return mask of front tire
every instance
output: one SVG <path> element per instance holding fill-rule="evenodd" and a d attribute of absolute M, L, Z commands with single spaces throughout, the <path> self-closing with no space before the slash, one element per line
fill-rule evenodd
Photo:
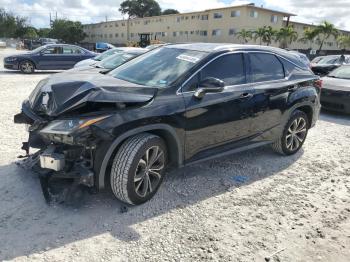
<path fill-rule="evenodd" d="M 112 191 L 117 198 L 123 202 L 133 205 L 139 205 L 151 199 L 157 191 L 163 179 L 167 160 L 167 150 L 164 141 L 159 137 L 155 135 L 146 133 L 142 133 L 128 139 L 122 144 L 115 157 L 113 163 L 110 178 L 110 182 Z"/>
<path fill-rule="evenodd" d="M 280 138 L 272 144 L 273 150 L 283 155 L 292 155 L 296 153 L 300 150 L 304 143 L 306 139 L 308 132 L 309 126 L 309 120 L 306 114 L 301 111 L 297 110 L 293 112 L 293 113 L 287 123 Z"/>
<path fill-rule="evenodd" d="M 26 60 L 21 62 L 20 61 L 19 68 L 22 73 L 29 74 L 33 73 L 35 71 L 35 67 L 33 63 L 30 61 Z"/>

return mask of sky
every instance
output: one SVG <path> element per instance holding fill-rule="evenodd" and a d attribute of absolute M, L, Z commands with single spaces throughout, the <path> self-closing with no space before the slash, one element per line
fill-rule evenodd
<path fill-rule="evenodd" d="M 325 20 L 329 21 L 335 24 L 337 28 L 350 31 L 350 20 L 348 16 L 350 8 L 350 0 L 253 0 L 249 1 L 245 0 L 157 0 L 162 9 L 173 8 L 181 12 L 201 11 L 206 9 L 237 5 L 251 3 L 267 8 L 279 10 L 299 15 L 291 19 L 294 21 L 317 24 Z M 73 20 L 78 20 L 84 23 L 89 23 L 105 21 L 107 17 L 109 21 L 123 18 L 122 14 L 118 11 L 120 3 L 124 0 L 0 0 L 0 7 L 15 14 L 27 17 L 30 23 L 37 28 L 44 27 L 49 27 L 49 21 L 50 12 L 53 18 L 57 15 L 58 18 L 65 18 Z"/>

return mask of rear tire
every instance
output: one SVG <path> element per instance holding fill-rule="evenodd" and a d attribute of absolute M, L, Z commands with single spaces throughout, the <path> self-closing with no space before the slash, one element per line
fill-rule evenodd
<path fill-rule="evenodd" d="M 309 127 L 309 120 L 306 114 L 302 111 L 296 110 L 292 114 L 286 125 L 280 138 L 272 144 L 273 150 L 280 154 L 285 155 L 292 155 L 296 153 L 300 150 L 304 143 L 306 139 Z"/>
<path fill-rule="evenodd" d="M 22 73 L 29 74 L 33 73 L 35 71 L 35 67 L 33 63 L 30 61 L 26 60 L 21 62 L 20 61 L 19 68 L 19 69 Z"/>
<path fill-rule="evenodd" d="M 142 133 L 128 139 L 122 144 L 115 157 L 113 163 L 110 178 L 110 182 L 112 191 L 117 198 L 123 202 L 133 205 L 139 205 L 151 199 L 157 191 L 163 179 L 167 160 L 167 150 L 164 141 L 159 137 L 155 135 L 147 133 Z"/>

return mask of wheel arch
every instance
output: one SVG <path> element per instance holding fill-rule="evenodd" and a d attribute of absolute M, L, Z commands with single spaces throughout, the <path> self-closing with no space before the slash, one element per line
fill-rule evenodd
<path fill-rule="evenodd" d="M 148 133 L 156 135 L 162 138 L 166 144 L 168 152 L 169 161 L 171 166 L 183 166 L 183 153 L 181 141 L 178 136 L 174 128 L 166 124 L 155 124 L 147 126 L 140 127 L 130 130 L 122 135 L 117 137 L 108 148 L 101 162 L 99 170 L 96 174 L 99 176 L 96 179 L 98 189 L 102 189 L 106 187 L 106 178 L 108 175 L 107 171 L 109 166 L 121 144 L 127 139 L 135 135 L 142 133 Z"/>
<path fill-rule="evenodd" d="M 309 123 L 308 124 L 310 129 L 313 121 L 314 112 L 312 106 L 308 105 L 304 105 L 302 106 L 298 107 L 293 111 L 298 110 L 303 112 L 307 115 Z"/>
<path fill-rule="evenodd" d="M 25 57 L 24 57 L 20 59 L 19 58 L 18 67 L 19 67 L 21 63 L 25 61 L 29 61 L 29 62 L 33 63 L 35 69 L 37 69 L 37 65 L 35 61 L 33 59 Z"/>

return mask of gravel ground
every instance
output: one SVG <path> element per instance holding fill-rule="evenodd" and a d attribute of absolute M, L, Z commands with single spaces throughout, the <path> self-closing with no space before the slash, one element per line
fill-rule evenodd
<path fill-rule="evenodd" d="M 88 195 L 84 205 L 76 209 L 65 206 L 46 206 L 36 175 L 16 167 L 14 162 L 21 151 L 21 142 L 27 138 L 24 126 L 13 124 L 13 115 L 19 111 L 21 103 L 40 80 L 49 74 L 40 72 L 31 76 L 7 71 L 0 64 L 0 112 L 0 260 L 29 261 L 312 261 L 325 261 L 344 262 L 350 259 L 350 117 L 323 113 L 315 128 L 311 130 L 303 150 L 291 157 L 280 157 L 266 147 L 208 162 L 169 173 L 158 193 L 151 201 L 141 206 L 131 208 L 125 213 L 120 212 L 122 205 L 108 193 Z M 10 50 L 0 50 L 0 60 L 6 54 Z"/>

